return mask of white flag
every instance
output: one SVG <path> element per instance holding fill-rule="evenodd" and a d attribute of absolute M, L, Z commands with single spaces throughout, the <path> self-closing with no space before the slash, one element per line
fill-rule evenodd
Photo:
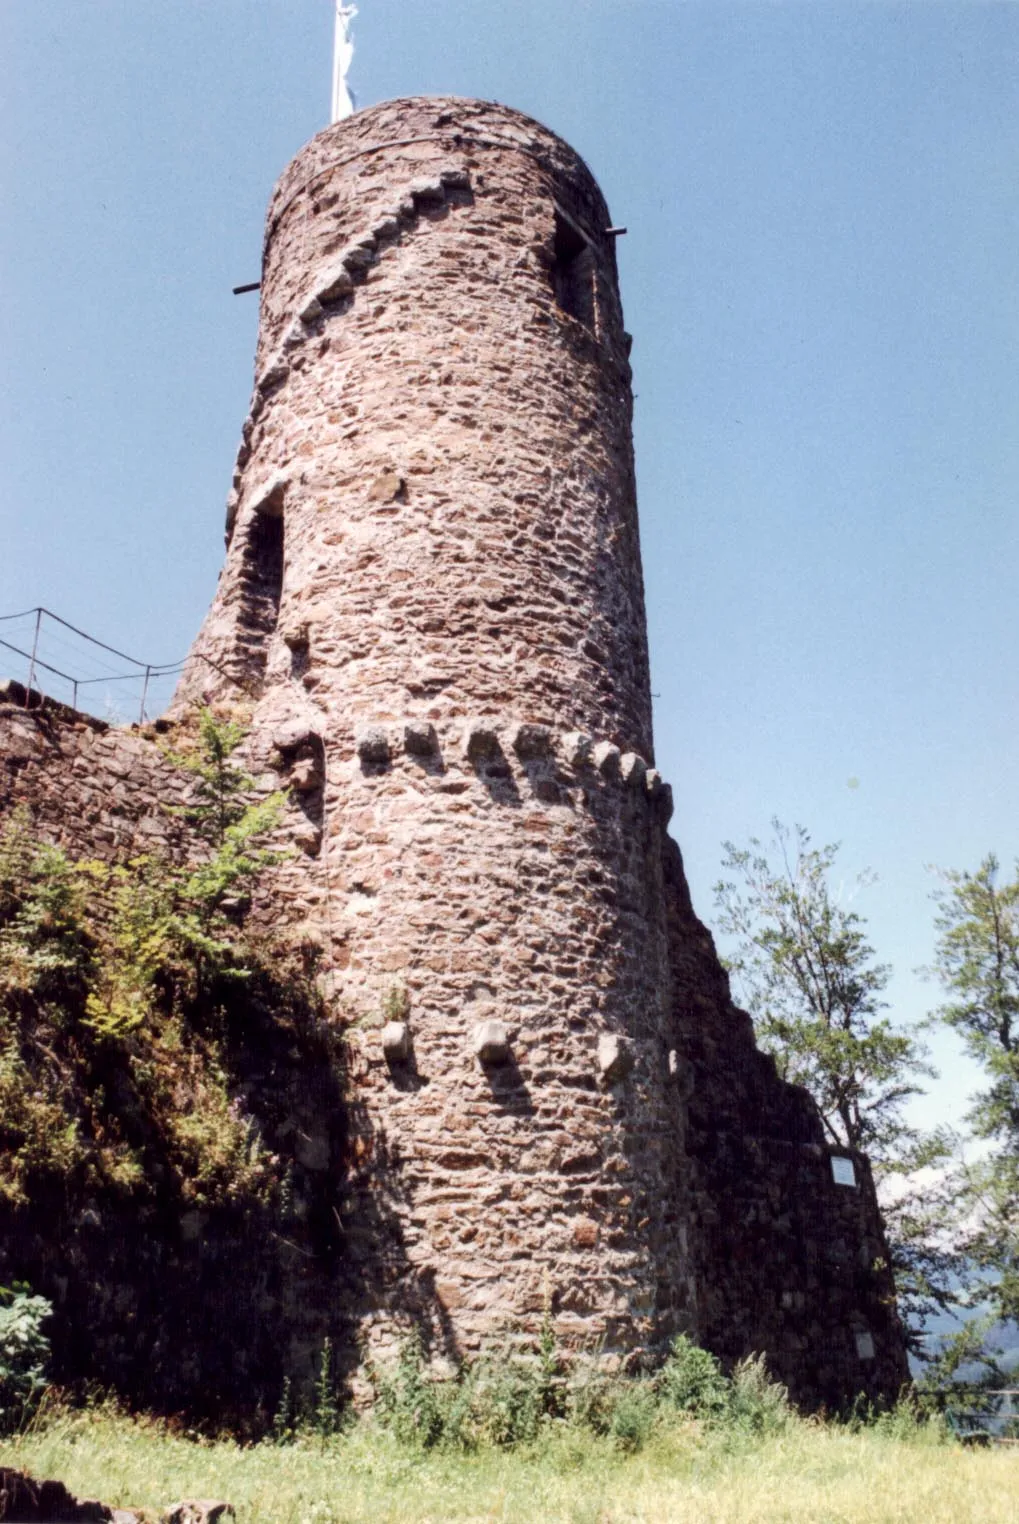
<path fill-rule="evenodd" d="M 344 4 L 342 0 L 336 0 L 336 17 L 331 121 L 335 123 L 351 115 L 354 110 L 354 103 L 348 86 L 347 79 L 354 52 L 354 45 L 351 32 L 351 24 L 357 13 L 356 5 Z"/>

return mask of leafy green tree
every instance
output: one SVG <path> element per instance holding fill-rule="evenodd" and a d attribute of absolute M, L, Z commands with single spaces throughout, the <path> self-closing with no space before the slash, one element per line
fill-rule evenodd
<path fill-rule="evenodd" d="M 890 966 L 877 962 L 861 919 L 829 883 L 839 846 L 813 847 L 809 833 L 799 825 L 793 831 L 773 820 L 774 841 L 766 848 L 754 837 L 746 850 L 725 842 L 723 868 L 737 877 L 721 880 L 714 889 L 721 931 L 734 939 L 734 949 L 726 961 L 754 1022 L 762 1047 L 772 1053 L 784 1078 L 805 1086 L 813 1095 L 832 1143 L 862 1150 L 879 1159 L 895 1154 L 914 1136 L 902 1117 L 904 1102 L 920 1092 L 919 1078 L 932 1073 L 915 1031 L 894 1026 L 882 1013 L 888 1006 L 882 997 L 890 977 Z M 869 875 L 859 876 L 857 888 L 872 881 Z"/>
<path fill-rule="evenodd" d="M 218 718 L 211 708 L 203 707 L 198 712 L 197 732 L 193 745 L 183 750 L 167 749 L 165 754 L 172 763 L 192 776 L 194 799 L 179 811 L 200 835 L 214 846 L 223 846 L 228 830 L 242 820 L 248 808 L 247 796 L 253 785 L 253 778 L 231 759 L 246 735 L 246 729 L 238 722 Z"/>
<path fill-rule="evenodd" d="M 942 1231 L 949 1188 L 941 1174 L 951 1143 L 944 1133 L 920 1134 L 904 1117 L 905 1102 L 922 1091 L 921 1080 L 933 1073 L 917 1028 L 894 1024 L 885 1014 L 890 967 L 878 961 L 862 918 L 851 906 L 855 892 L 873 881 L 871 874 L 860 875 L 843 894 L 832 886 L 838 845 L 814 846 L 807 830 L 772 820 L 773 840 L 765 845 L 753 837 L 745 850 L 725 842 L 723 865 L 728 875 L 715 886 L 720 930 L 734 941 L 727 962 L 738 996 L 750 1011 L 761 1046 L 773 1055 L 782 1077 L 805 1087 L 815 1099 L 831 1143 L 867 1152 L 882 1186 L 901 1315 L 919 1353 L 921 1323 L 931 1311 L 951 1304 L 957 1260 Z"/>
<path fill-rule="evenodd" d="M 978 1292 L 1002 1318 L 1019 1319 L 1019 865 L 1014 880 L 1001 883 L 999 861 L 990 853 L 975 872 L 942 871 L 943 888 L 937 892 L 935 971 L 949 997 L 936 1012 L 941 1020 L 960 1033 L 966 1048 L 982 1069 L 988 1084 L 974 1099 L 967 1121 L 986 1148 L 974 1161 L 961 1165 L 959 1181 L 964 1209 L 960 1248 L 983 1279 Z"/>

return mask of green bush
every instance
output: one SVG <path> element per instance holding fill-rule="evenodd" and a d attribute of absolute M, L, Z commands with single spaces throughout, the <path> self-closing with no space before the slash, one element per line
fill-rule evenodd
<path fill-rule="evenodd" d="M 663 1407 L 709 1422 L 722 1421 L 729 1413 L 731 1397 L 731 1384 L 724 1374 L 717 1358 L 691 1341 L 686 1335 L 679 1335 L 673 1340 L 668 1358 L 658 1374 L 656 1387 Z"/>
<path fill-rule="evenodd" d="M 441 1379 L 430 1369 L 424 1341 L 417 1329 L 408 1336 L 392 1369 L 373 1373 L 377 1398 L 375 1418 L 402 1443 L 425 1449 L 469 1450 L 481 1447 L 510 1448 L 531 1445 L 557 1432 L 590 1433 L 610 1439 L 618 1449 L 629 1454 L 641 1450 L 655 1434 L 683 1416 L 727 1435 L 766 1435 L 781 1429 L 792 1416 L 786 1389 L 771 1380 L 760 1355 L 743 1360 L 728 1377 L 717 1359 L 683 1335 L 674 1340 L 664 1366 L 651 1377 L 624 1376 L 607 1371 L 596 1357 L 575 1361 L 570 1371 L 556 1345 L 547 1314 L 538 1342 L 529 1349 L 497 1347 L 464 1364 L 452 1378 Z"/>
<path fill-rule="evenodd" d="M 16 1284 L 12 1289 L 0 1288 L 0 1432 L 9 1433 L 21 1427 L 36 1408 L 47 1385 L 45 1367 L 50 1351 L 49 1340 L 41 1327 L 52 1313 L 52 1305 L 44 1297 L 31 1294 L 27 1286 Z"/>
<path fill-rule="evenodd" d="M 728 1423 L 734 1429 L 755 1434 L 768 1434 L 776 1432 L 787 1424 L 791 1413 L 787 1388 L 769 1377 L 763 1355 L 753 1355 L 738 1363 L 733 1372 L 729 1389 Z"/>

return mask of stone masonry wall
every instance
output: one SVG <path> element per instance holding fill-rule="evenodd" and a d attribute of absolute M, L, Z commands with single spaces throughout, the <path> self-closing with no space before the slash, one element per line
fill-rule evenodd
<path fill-rule="evenodd" d="M 299 1143 L 301 1167 L 336 1188 L 327 1214 L 340 1272 L 320 1277 L 314 1305 L 378 1352 L 390 1351 L 409 1321 L 424 1323 L 437 1351 L 459 1356 L 502 1330 L 537 1327 L 547 1296 L 564 1340 L 638 1358 L 683 1327 L 730 1360 L 761 1349 L 806 1404 L 893 1393 L 906 1370 L 867 1162 L 853 1158 L 855 1185 L 837 1184 L 815 1106 L 760 1054 L 689 900 L 678 850 L 666 834 L 672 799 L 655 768 L 632 452 L 630 376 L 608 209 L 584 164 L 545 128 L 501 106 L 443 98 L 386 103 L 318 134 L 280 178 L 267 219 L 255 388 L 228 501 L 226 567 L 170 712 L 171 721 L 200 701 L 242 706 L 251 723 L 246 757 L 262 788 L 286 788 L 290 805 L 279 838 L 291 847 L 254 909 L 268 927 L 317 948 L 329 1021 L 344 1051 L 342 1149 L 324 1115 Z M 75 848 L 98 836 L 110 849 L 132 833 L 168 829 L 151 796 L 171 783 L 150 741 L 67 722 L 60 733 L 22 715 L 0 726 L 16 785 L 0 802 L 29 795 L 38 818 Z M 311 1338 L 295 1299 L 290 1368 L 307 1370 Z M 95 766 L 123 803 L 123 820 L 89 776 Z"/>
<path fill-rule="evenodd" d="M 908 1375 L 883 1227 L 867 1158 L 827 1141 L 818 1111 L 807 1091 L 779 1080 L 773 1060 L 756 1048 L 751 1019 L 734 1005 L 710 935 L 694 915 L 678 846 L 665 841 L 664 876 L 668 909 L 675 1032 L 690 1084 L 686 1139 L 691 1178 L 689 1227 L 696 1295 L 695 1325 L 703 1343 L 730 1362 L 758 1349 L 767 1351 L 769 1365 L 805 1406 L 837 1408 L 858 1392 L 878 1401 L 896 1393 Z M 845 1180 L 836 1181 L 832 1160 Z"/>
<path fill-rule="evenodd" d="M 547 1280 L 555 1287 L 563 1334 L 629 1349 L 653 1338 L 657 1318 L 685 1319 L 688 1290 L 681 1216 L 682 1109 L 668 1059 L 668 972 L 657 819 L 662 788 L 653 771 L 647 653 L 630 431 L 629 370 L 607 209 L 585 166 L 543 127 L 501 107 L 443 100 L 389 103 L 320 134 L 287 171 L 269 208 L 255 392 L 229 506 L 227 567 L 175 704 L 245 684 L 255 700 L 252 752 L 301 792 L 308 818 L 302 911 L 325 945 L 333 1011 L 350 1032 L 366 1128 L 362 1189 L 400 1192 L 403 1271 L 363 1315 L 385 1341 L 408 1302 L 430 1285 L 436 1324 L 464 1349 L 511 1321 L 538 1317 Z M 394 1065 L 382 1052 L 383 1013 L 406 1006 L 410 1052 Z M 500 1063 L 478 1059 L 474 1035 L 487 1020 L 501 1023 L 509 1044 Z M 266 623 L 266 591 L 277 563 L 275 628 Z M 605 1078 L 613 1038 L 628 1078 Z"/>

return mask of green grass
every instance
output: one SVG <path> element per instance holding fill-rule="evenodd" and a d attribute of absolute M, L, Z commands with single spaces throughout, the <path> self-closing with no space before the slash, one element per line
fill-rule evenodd
<path fill-rule="evenodd" d="M 627 1456 L 610 1442 L 579 1429 L 553 1430 L 539 1444 L 513 1450 L 483 1449 L 472 1455 L 412 1450 L 367 1422 L 327 1441 L 309 1437 L 281 1447 L 266 1443 L 245 1448 L 231 1441 L 205 1442 L 173 1434 L 161 1425 L 101 1410 L 82 1413 L 54 1412 L 26 1434 L 0 1442 L 0 1463 L 23 1467 L 38 1477 L 59 1477 L 78 1495 L 156 1510 L 183 1497 L 219 1497 L 234 1502 L 240 1524 L 438 1524 L 442 1521 L 500 1521 L 512 1524 L 782 1524 L 1019 1524 L 1019 1452 L 967 1450 L 945 1440 L 938 1428 L 893 1421 L 857 1430 L 792 1419 L 779 1433 L 755 1439 L 706 1433 L 688 1421 L 661 1425 L 641 1452 Z"/>

